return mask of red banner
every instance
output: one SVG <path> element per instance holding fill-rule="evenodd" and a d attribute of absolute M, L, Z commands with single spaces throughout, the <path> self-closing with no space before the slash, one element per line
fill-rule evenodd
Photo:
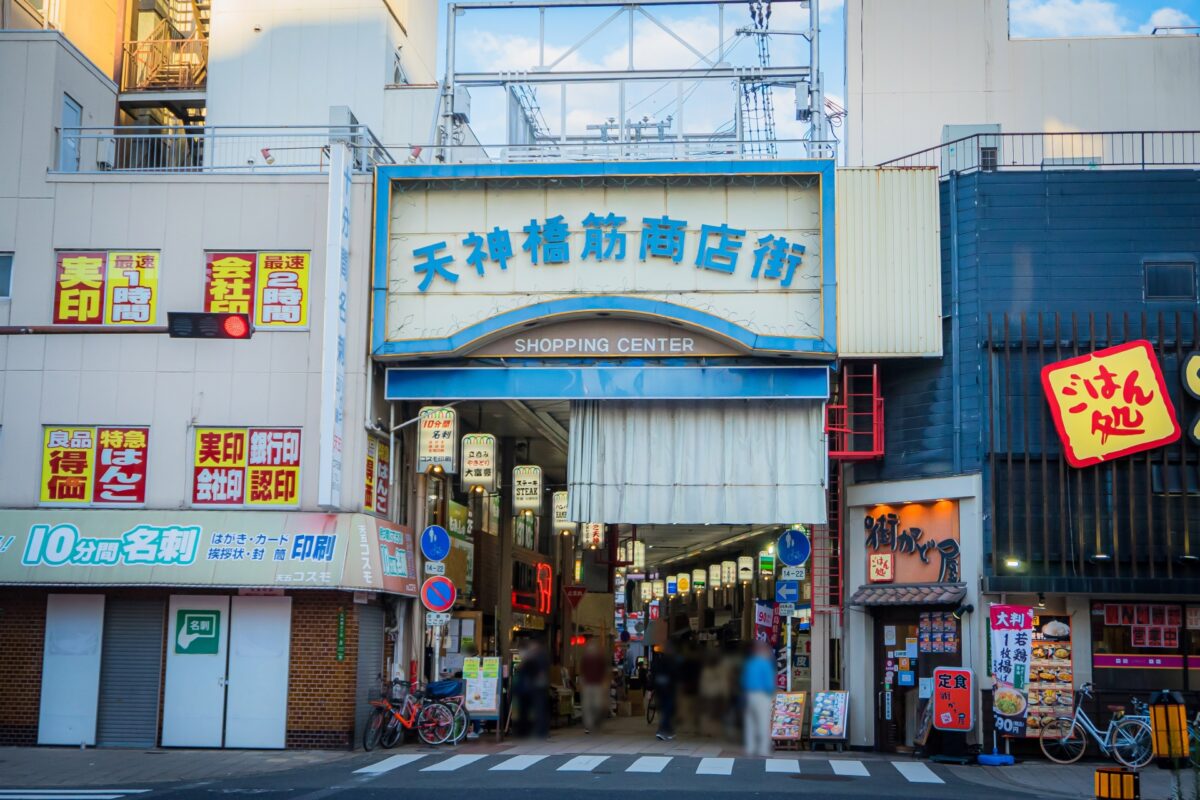
<path fill-rule="evenodd" d="M 141 504 L 145 503 L 147 468 L 148 442 L 148 428 L 125 428 L 97 427 L 97 455 L 94 473 L 93 504 Z"/>

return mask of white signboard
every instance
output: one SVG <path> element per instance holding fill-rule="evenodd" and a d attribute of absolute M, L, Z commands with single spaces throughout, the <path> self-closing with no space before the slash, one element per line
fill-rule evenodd
<path fill-rule="evenodd" d="M 522 465 L 514 467 L 513 474 L 513 510 L 519 512 L 528 510 L 538 515 L 541 511 L 542 501 L 542 470 L 540 466 L 532 465 Z"/>
<path fill-rule="evenodd" d="M 426 626 L 433 627 L 446 625 L 450 622 L 451 614 L 447 612 L 438 612 L 426 611 Z"/>
<path fill-rule="evenodd" d="M 806 566 L 799 566 L 797 567 L 783 567 L 781 570 L 781 580 L 796 580 L 803 581 L 806 577 Z"/>
<path fill-rule="evenodd" d="M 343 141 L 330 143 L 329 186 L 328 193 L 321 379 L 321 410 L 319 426 L 320 458 L 318 481 L 318 505 L 337 510 L 341 505 L 345 394 L 345 373 L 350 234 L 350 197 L 353 160 L 348 143 Z"/>
<path fill-rule="evenodd" d="M 553 524 L 555 532 L 560 533 L 574 533 L 576 529 L 576 524 L 568 520 L 568 511 L 569 493 L 566 491 L 558 491 L 553 494 Z"/>
<path fill-rule="evenodd" d="M 599 549 L 604 546 L 605 536 L 605 527 L 603 523 L 585 523 L 582 528 L 581 535 L 581 546 L 591 549 Z"/>
<path fill-rule="evenodd" d="M 479 487 L 489 493 L 495 492 L 497 487 L 496 460 L 496 448 L 495 437 L 490 434 L 467 434 L 462 437 L 461 479 L 464 490 Z"/>
<path fill-rule="evenodd" d="M 823 205 L 832 189 L 821 176 L 808 175 L 779 180 L 726 179 L 716 183 L 637 185 L 579 190 L 534 183 L 461 186 L 445 180 L 435 187 L 396 184 L 390 202 L 385 348 L 394 343 L 400 356 L 456 352 L 455 339 L 473 343 L 457 346 L 464 353 L 479 345 L 464 331 L 497 329 L 532 309 L 542 313 L 521 320 L 552 316 L 560 309 L 603 298 L 597 309 L 644 313 L 684 322 L 702 316 L 707 327 L 733 340 L 746 350 L 802 351 L 828 337 L 826 305 L 834 300 L 823 293 L 823 244 L 832 234 L 832 220 Z"/>
<path fill-rule="evenodd" d="M 445 563 L 440 561 L 430 561 L 426 560 L 424 564 L 424 572 L 428 575 L 445 575 Z"/>
<path fill-rule="evenodd" d="M 424 473 L 433 467 L 440 467 L 447 473 L 456 473 L 456 436 L 457 424 L 456 413 L 453 408 L 439 407 L 424 407 L 419 411 L 418 435 L 417 472 Z"/>

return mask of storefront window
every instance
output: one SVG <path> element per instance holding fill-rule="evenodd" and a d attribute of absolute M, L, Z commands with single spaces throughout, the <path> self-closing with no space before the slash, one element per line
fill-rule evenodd
<path fill-rule="evenodd" d="M 1096 686 L 1102 689 L 1141 693 L 1165 689 L 1184 690 L 1189 688 L 1185 661 L 1187 632 L 1184 625 L 1186 608 L 1179 604 L 1097 601 L 1092 604 L 1093 673 Z"/>

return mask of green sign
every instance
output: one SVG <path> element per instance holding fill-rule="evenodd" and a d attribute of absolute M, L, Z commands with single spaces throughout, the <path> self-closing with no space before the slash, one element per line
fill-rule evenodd
<path fill-rule="evenodd" d="M 220 612 L 216 610 L 196 610 L 178 609 L 177 614 L 175 645 L 175 653 L 190 655 L 217 655 L 220 648 Z"/>
<path fill-rule="evenodd" d="M 339 610 L 337 624 L 336 660 L 340 662 L 345 660 L 346 628 L 346 613 L 344 608 Z"/>
<path fill-rule="evenodd" d="M 765 575 L 773 575 L 775 567 L 775 556 L 762 550 L 759 554 L 759 572 Z"/>

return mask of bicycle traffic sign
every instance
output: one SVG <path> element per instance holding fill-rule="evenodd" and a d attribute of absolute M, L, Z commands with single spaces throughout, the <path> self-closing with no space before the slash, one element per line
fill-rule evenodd
<path fill-rule="evenodd" d="M 422 602 L 429 611 L 438 612 L 447 612 L 453 607 L 456 597 L 456 588 L 452 581 L 444 576 L 434 576 L 425 580 L 421 588 L 420 594 Z"/>
<path fill-rule="evenodd" d="M 450 537 L 446 529 L 438 525 L 430 525 L 421 533 L 420 544 L 422 554 L 428 561 L 442 561 L 448 554 L 451 548 Z"/>
<path fill-rule="evenodd" d="M 799 566 L 807 562 L 811 554 L 811 542 L 805 531 L 799 528 L 793 528 L 780 535 L 777 544 L 779 560 L 786 566 Z"/>

